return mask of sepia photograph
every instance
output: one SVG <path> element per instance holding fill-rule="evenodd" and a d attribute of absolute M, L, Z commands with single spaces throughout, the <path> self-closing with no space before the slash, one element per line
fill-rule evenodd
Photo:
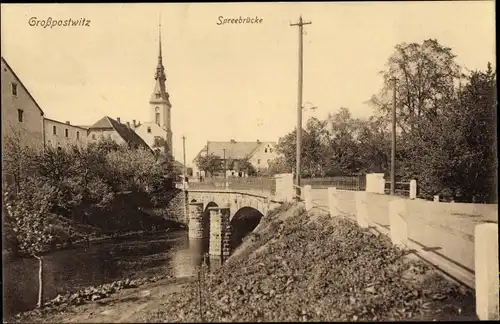
<path fill-rule="evenodd" d="M 1 3 L 2 261 L 3 323 L 144 323 L 472 321 L 499 320 L 498 171 L 495 1 L 384 1 L 157 3 Z"/>

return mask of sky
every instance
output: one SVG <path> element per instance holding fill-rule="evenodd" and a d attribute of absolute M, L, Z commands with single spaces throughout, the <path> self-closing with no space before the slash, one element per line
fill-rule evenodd
<path fill-rule="evenodd" d="M 151 121 L 149 100 L 155 84 L 154 76 L 158 53 L 158 25 L 161 15 L 162 51 L 172 109 L 172 124 L 174 157 L 182 162 L 182 136 L 186 136 L 186 160 L 188 166 L 207 141 L 275 141 L 294 129 L 297 117 L 298 43 L 298 28 L 290 26 L 300 15 L 311 24 L 304 27 L 303 100 L 305 108 L 316 106 L 317 110 L 304 110 L 303 121 L 313 116 L 323 118 L 347 106 L 354 116 L 367 117 L 374 112 L 364 103 L 382 88 L 381 71 L 398 43 L 422 42 L 431 38 L 452 49 L 458 63 L 471 70 L 485 69 L 488 61 L 495 62 L 495 38 L 494 1 L 402 2 L 261 3 L 79 4 L 1 4 L 1 52 L 42 108 L 47 117 L 80 125 L 91 125 L 105 115 L 123 121 Z M 87 19 L 89 26 L 43 28 L 29 25 L 31 17 L 41 20 Z M 219 18 L 257 17 L 263 20 L 257 24 L 217 24 Z"/>

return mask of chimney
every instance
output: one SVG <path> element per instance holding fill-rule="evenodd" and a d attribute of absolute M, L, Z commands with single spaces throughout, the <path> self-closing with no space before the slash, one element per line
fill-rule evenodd
<path fill-rule="evenodd" d="M 233 139 L 231 139 L 230 141 L 231 143 L 235 143 L 237 142 Z"/>
<path fill-rule="evenodd" d="M 117 117 L 116 119 L 118 123 L 122 123 L 120 121 L 120 117 Z"/>
<path fill-rule="evenodd" d="M 128 128 L 131 128 L 130 122 L 127 121 L 126 123 Z"/>
<path fill-rule="evenodd" d="M 136 120 L 133 120 L 133 126 L 135 129 L 136 125 Z"/>
<path fill-rule="evenodd" d="M 260 144 L 260 140 L 258 139 L 257 138 L 257 143 Z"/>
<path fill-rule="evenodd" d="M 70 125 L 70 121 L 66 121 L 66 124 Z"/>

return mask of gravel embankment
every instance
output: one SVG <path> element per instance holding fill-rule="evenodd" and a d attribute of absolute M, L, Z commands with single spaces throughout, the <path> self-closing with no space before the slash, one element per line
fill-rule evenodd
<path fill-rule="evenodd" d="M 376 321 L 417 320 L 466 320 L 475 319 L 472 294 L 440 277 L 427 264 L 405 257 L 405 253 L 393 247 L 389 239 L 383 236 L 378 237 L 344 219 L 305 213 L 303 206 L 285 206 L 265 219 L 224 266 L 214 273 L 203 275 L 198 283 L 192 283 L 181 293 L 172 293 L 159 309 L 151 310 L 151 321 L 175 322 L 276 321 Z"/>

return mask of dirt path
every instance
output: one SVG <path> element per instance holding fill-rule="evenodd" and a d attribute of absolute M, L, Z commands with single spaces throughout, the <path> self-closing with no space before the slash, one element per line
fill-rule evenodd
<path fill-rule="evenodd" d="M 171 279 L 159 281 L 136 288 L 123 290 L 107 298 L 94 302 L 78 306 L 71 307 L 62 312 L 44 315 L 21 320 L 23 322 L 30 321 L 46 323 L 122 323 L 147 322 L 151 318 L 151 314 L 154 314 L 161 309 L 161 305 L 170 293 L 182 291 L 184 285 L 193 279 L 187 278 L 172 280 Z"/>

